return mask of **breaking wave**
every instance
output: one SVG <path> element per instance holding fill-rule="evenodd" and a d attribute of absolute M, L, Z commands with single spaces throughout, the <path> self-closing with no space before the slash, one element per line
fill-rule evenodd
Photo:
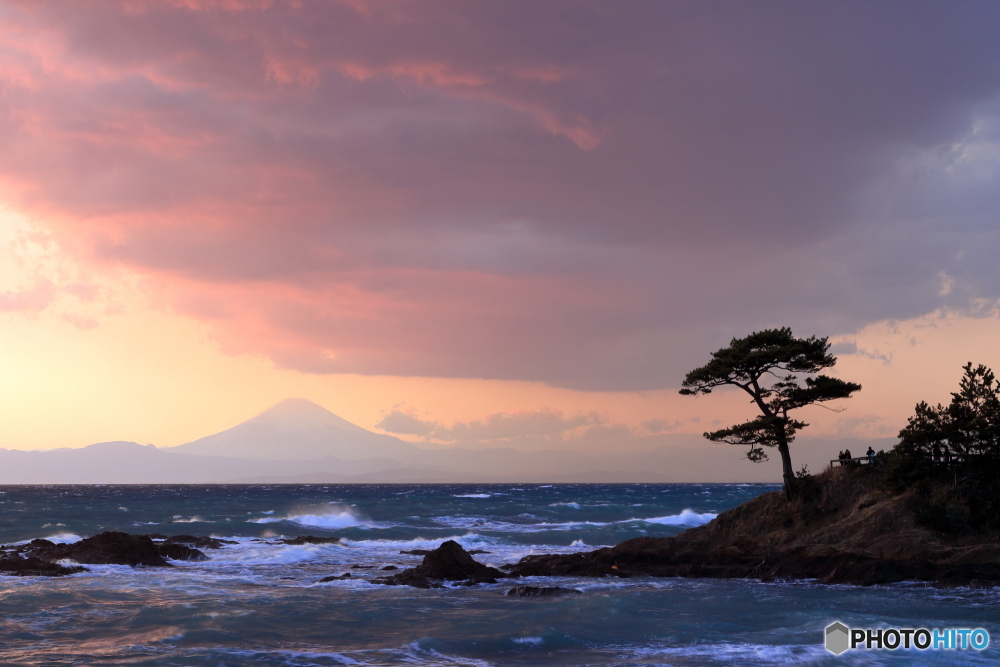
<path fill-rule="evenodd" d="M 320 512 L 307 512 L 299 514 L 290 514 L 286 516 L 270 516 L 252 519 L 248 519 L 248 523 L 267 524 L 285 522 L 295 523 L 301 526 L 333 530 L 354 527 L 368 528 L 373 526 L 358 518 L 350 508 L 332 507 Z"/>
<path fill-rule="evenodd" d="M 684 509 L 680 514 L 667 516 L 643 519 L 638 520 L 644 522 L 662 525 L 694 527 L 703 525 L 708 523 L 718 516 L 714 513 L 707 513 L 699 514 L 690 509 Z"/>

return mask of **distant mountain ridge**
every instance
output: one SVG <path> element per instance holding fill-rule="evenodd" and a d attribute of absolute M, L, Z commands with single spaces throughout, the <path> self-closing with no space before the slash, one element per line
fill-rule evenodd
<path fill-rule="evenodd" d="M 86 447 L 36 451 L 0 449 L 0 484 L 299 483 L 375 483 L 604 482 L 608 483 L 673 482 L 775 482 L 781 473 L 772 467 L 737 463 L 741 453 L 732 448 L 706 443 L 695 434 L 677 434 L 660 437 L 659 446 L 625 452 L 613 446 L 598 454 L 586 454 L 569 449 L 526 452 L 508 448 L 423 448 L 389 435 L 370 432 L 305 399 L 288 399 L 229 429 L 175 447 L 161 448 L 124 441 L 97 443 Z M 811 462 L 828 460 L 846 445 L 863 452 L 866 445 L 890 446 L 893 440 L 804 440 L 796 443 L 800 456 L 813 447 Z"/>

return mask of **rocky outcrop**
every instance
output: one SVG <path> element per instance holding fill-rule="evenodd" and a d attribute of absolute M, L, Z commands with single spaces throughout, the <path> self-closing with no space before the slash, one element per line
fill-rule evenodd
<path fill-rule="evenodd" d="M 87 571 L 83 566 L 65 566 L 55 563 L 49 562 L 33 556 L 25 558 L 15 553 L 0 554 L 0 574 L 19 576 L 63 576 L 80 572 Z"/>
<path fill-rule="evenodd" d="M 199 550 L 185 545 L 181 543 L 165 543 L 158 546 L 159 554 L 165 558 L 173 560 L 186 561 L 204 561 L 209 560 L 207 556 Z"/>
<path fill-rule="evenodd" d="M 45 539 L 35 539 L 19 550 L 27 556 L 50 562 L 68 559 L 84 564 L 117 564 L 135 566 L 169 566 L 160 553 L 156 544 L 147 535 L 132 535 L 122 532 L 105 532 L 72 544 L 55 544 Z"/>
<path fill-rule="evenodd" d="M 425 555 L 421 564 L 415 568 L 407 569 L 389 577 L 374 579 L 373 582 L 389 585 L 408 585 L 423 588 L 440 587 L 442 581 L 457 581 L 467 585 L 473 585 L 479 583 L 496 583 L 497 578 L 509 576 L 499 570 L 482 564 L 476 561 L 456 541 L 448 540 Z"/>
<path fill-rule="evenodd" d="M 781 493 L 767 493 L 722 514 L 704 526 L 692 528 L 673 538 L 639 538 L 587 553 L 528 556 L 507 569 L 512 575 L 607 576 L 628 577 L 638 575 L 762 579 L 814 579 L 826 583 L 869 585 L 911 580 L 960 585 L 1000 583 L 1000 541 L 996 536 L 948 537 L 920 526 L 914 519 L 915 498 L 909 493 L 893 494 L 881 489 L 878 470 L 836 468 L 810 479 L 810 485 L 798 500 L 787 502 Z"/>

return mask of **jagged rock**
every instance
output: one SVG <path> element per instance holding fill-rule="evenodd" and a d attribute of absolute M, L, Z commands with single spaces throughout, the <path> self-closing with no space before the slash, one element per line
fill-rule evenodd
<path fill-rule="evenodd" d="M 35 539 L 23 548 L 23 553 L 50 562 L 67 559 L 86 564 L 111 564 L 157 566 L 169 566 L 159 552 L 156 544 L 146 535 L 132 535 L 122 532 L 105 532 L 72 544 L 55 544 L 47 540 Z"/>
<path fill-rule="evenodd" d="M 34 556 L 24 558 L 16 554 L 1 554 L 0 559 L 0 573 L 17 576 L 63 576 L 89 570 L 80 566 L 65 566 L 55 563 L 46 561 Z"/>
<path fill-rule="evenodd" d="M 545 587 L 523 586 L 517 586 L 507 591 L 504 595 L 514 597 L 534 597 L 571 595 L 582 594 L 581 590 L 559 587 Z"/>
<path fill-rule="evenodd" d="M 465 581 L 470 584 L 481 583 L 496 583 L 496 578 L 509 576 L 496 569 L 477 562 L 455 541 L 449 539 L 436 549 L 428 552 L 418 567 L 404 570 L 393 576 L 373 580 L 374 582 L 389 585 L 408 585 L 422 588 L 439 587 L 439 581 Z"/>
<path fill-rule="evenodd" d="M 293 545 L 314 544 L 320 544 L 339 543 L 341 538 L 337 537 L 321 537 L 309 535 L 304 536 L 299 536 L 290 539 L 280 540 L 285 544 Z"/>
<path fill-rule="evenodd" d="M 168 543 L 170 542 L 159 545 L 158 550 L 161 556 L 172 560 L 193 561 L 202 561 L 209 560 L 207 556 L 199 550 L 185 545 L 181 543 Z"/>
<path fill-rule="evenodd" d="M 319 580 L 319 583 L 323 583 L 336 580 L 350 579 L 353 576 L 349 573 L 345 573 L 341 575 L 333 575 L 325 577 Z"/>
<path fill-rule="evenodd" d="M 221 549 L 226 544 L 238 544 L 238 542 L 231 540 L 224 540 L 217 538 L 204 536 L 180 535 L 176 535 L 165 538 L 164 545 L 179 544 L 198 549 Z"/>
<path fill-rule="evenodd" d="M 381 568 L 382 571 L 388 571 L 400 569 L 397 566 L 393 565 L 388 565 Z"/>

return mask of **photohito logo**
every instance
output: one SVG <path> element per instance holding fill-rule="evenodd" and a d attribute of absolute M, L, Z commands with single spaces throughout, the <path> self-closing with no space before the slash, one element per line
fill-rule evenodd
<path fill-rule="evenodd" d="M 951 628 L 938 629 L 920 628 L 853 629 L 838 621 L 825 627 L 825 648 L 837 656 L 851 649 L 876 650 L 893 650 L 914 648 L 918 650 L 974 650 L 981 651 L 987 648 L 990 640 L 989 634 L 985 629 Z"/>

